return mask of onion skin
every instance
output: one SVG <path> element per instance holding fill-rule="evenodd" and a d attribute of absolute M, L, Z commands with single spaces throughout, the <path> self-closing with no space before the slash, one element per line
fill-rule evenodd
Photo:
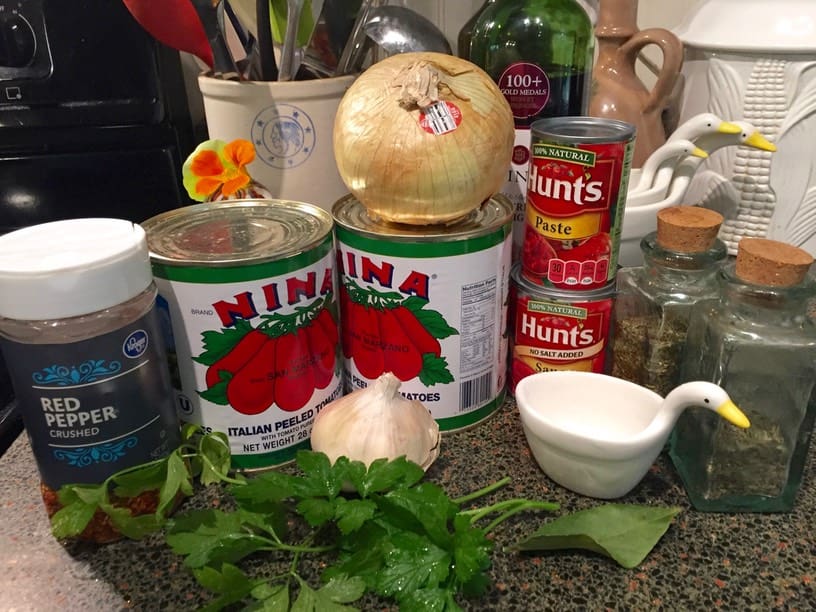
<path fill-rule="evenodd" d="M 395 55 L 374 64 L 359 76 L 342 98 L 335 119 L 333 137 L 335 159 L 340 176 L 352 194 L 375 216 L 391 222 L 422 225 L 448 222 L 465 216 L 498 191 L 505 180 L 510 165 L 514 141 L 514 120 L 509 104 L 490 76 L 474 64 L 455 56 L 429 52 L 414 52 Z M 416 106 L 406 108 L 400 104 L 400 89 L 395 80 L 405 68 L 425 61 L 438 71 L 440 79 L 439 99 L 454 104 L 462 113 L 461 123 L 453 131 L 438 135 L 425 131 L 420 124 L 421 110 Z"/>

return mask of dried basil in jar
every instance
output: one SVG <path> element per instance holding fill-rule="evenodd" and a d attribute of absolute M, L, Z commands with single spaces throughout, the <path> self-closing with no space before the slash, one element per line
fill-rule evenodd
<path fill-rule="evenodd" d="M 718 274 L 721 288 L 719 298 L 699 303 L 693 310 L 681 376 L 683 380 L 707 380 L 721 385 L 749 419 L 752 426 L 744 430 L 726 426 L 700 413 L 710 411 L 688 411 L 679 418 L 670 441 L 670 456 L 684 484 L 691 502 L 697 510 L 735 512 L 768 512 L 792 510 L 802 478 L 816 411 L 816 322 L 808 313 L 816 293 L 816 282 L 808 273 L 813 261 L 812 255 L 794 246 L 767 239 L 743 238 L 738 244 L 736 263 L 725 266 Z"/>
<path fill-rule="evenodd" d="M 727 254 L 726 245 L 716 237 L 723 218 L 718 212 L 699 207 L 676 206 L 663 209 L 657 213 L 657 231 L 646 236 L 640 243 L 644 258 L 644 266 L 622 269 L 617 276 L 618 293 L 613 314 L 615 334 L 613 342 L 613 375 L 644 386 L 663 396 L 679 384 L 679 375 L 691 309 L 698 301 L 718 295 L 717 272 Z"/>

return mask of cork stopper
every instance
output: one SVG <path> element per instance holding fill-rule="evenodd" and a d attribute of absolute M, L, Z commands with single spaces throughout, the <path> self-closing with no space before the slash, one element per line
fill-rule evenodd
<path fill-rule="evenodd" d="M 810 254 L 799 248 L 782 242 L 759 238 L 742 238 L 738 244 L 735 272 L 738 278 L 749 283 L 768 286 L 787 287 L 796 285 L 802 282 L 814 260 Z"/>
<path fill-rule="evenodd" d="M 723 218 L 720 214 L 707 208 L 692 206 L 675 206 L 662 209 L 657 214 L 657 244 L 664 249 L 686 253 L 694 253 L 703 252 L 711 248 L 715 241 Z"/>

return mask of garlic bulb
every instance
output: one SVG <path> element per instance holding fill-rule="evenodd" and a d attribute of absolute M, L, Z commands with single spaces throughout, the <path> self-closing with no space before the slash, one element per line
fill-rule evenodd
<path fill-rule="evenodd" d="M 368 465 L 378 458 L 395 459 L 403 455 L 426 470 L 438 456 L 440 447 L 440 434 L 438 425 L 428 410 L 419 401 L 406 399 L 399 392 L 400 380 L 388 371 L 366 388 L 355 391 L 328 404 L 315 418 L 311 434 L 311 445 L 313 450 L 325 453 L 333 464 L 341 455 Z"/>
<path fill-rule="evenodd" d="M 455 56 L 429 52 L 409 52 L 391 56 L 374 64 L 359 76 L 342 98 L 335 118 L 333 144 L 339 174 L 350 191 L 370 212 L 386 221 L 420 225 L 447 222 L 466 216 L 499 190 L 510 165 L 515 135 L 513 114 L 502 92 L 487 73 L 474 64 Z"/>

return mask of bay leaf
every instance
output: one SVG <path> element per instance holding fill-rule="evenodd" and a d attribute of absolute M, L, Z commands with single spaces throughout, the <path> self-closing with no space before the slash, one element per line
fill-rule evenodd
<path fill-rule="evenodd" d="M 560 517 L 543 525 L 530 535 L 507 549 L 518 551 L 585 549 L 610 557 L 625 568 L 634 568 L 642 562 L 665 533 L 676 515 L 683 510 L 679 507 L 668 507 L 628 504 L 606 504 Z"/>

